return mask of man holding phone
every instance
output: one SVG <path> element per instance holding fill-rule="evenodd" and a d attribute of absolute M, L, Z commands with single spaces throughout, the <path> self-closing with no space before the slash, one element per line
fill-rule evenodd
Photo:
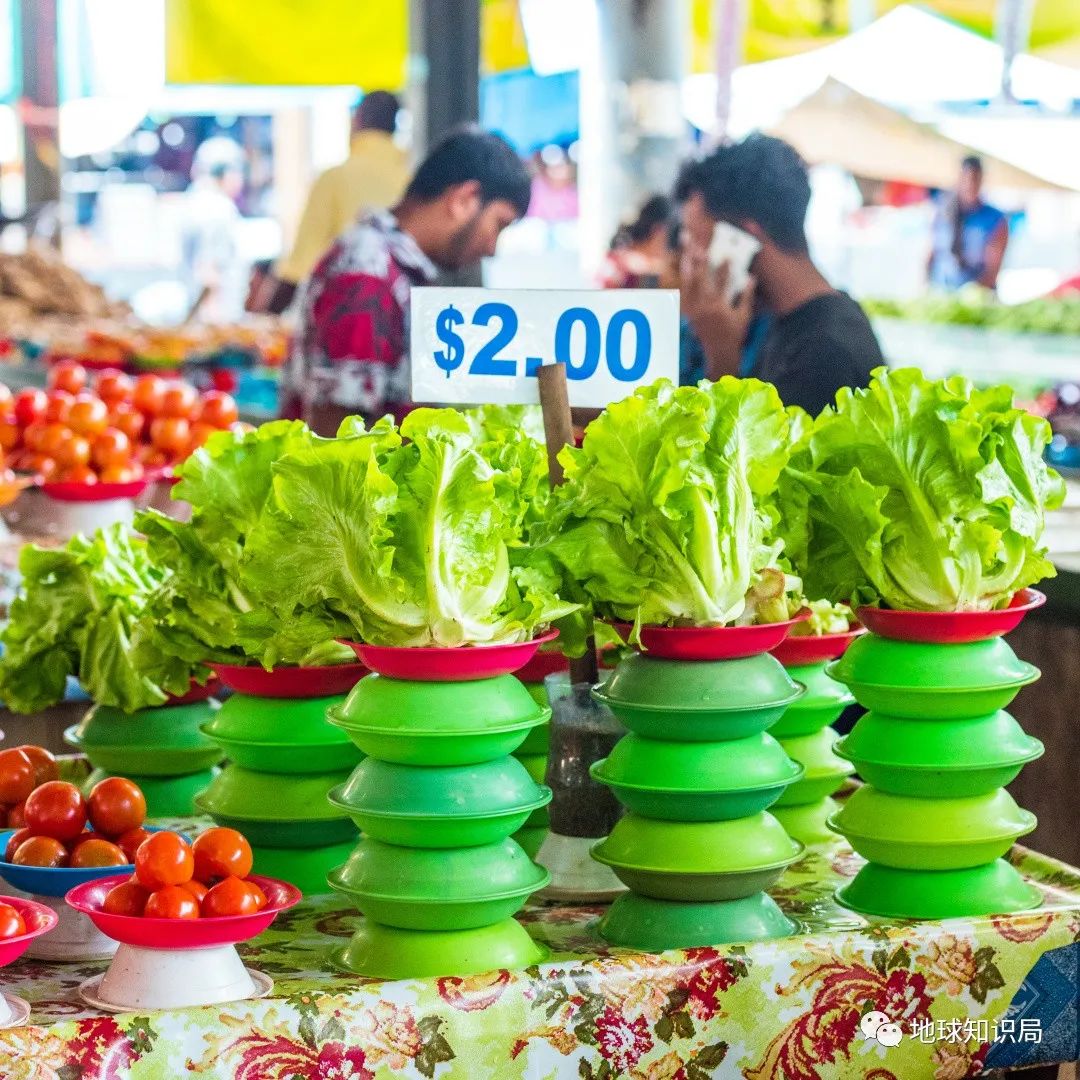
<path fill-rule="evenodd" d="M 841 386 L 866 386 L 872 370 L 885 362 L 867 316 L 852 298 L 832 288 L 810 259 L 804 225 L 811 192 L 806 166 L 794 149 L 782 140 L 755 133 L 741 142 L 723 146 L 684 168 L 675 192 L 682 205 L 684 254 L 681 279 L 683 308 L 705 352 L 707 378 L 744 373 L 743 352 L 755 314 L 768 314 L 768 326 L 748 373 L 775 385 L 785 405 L 799 405 L 814 415 L 833 400 Z"/>

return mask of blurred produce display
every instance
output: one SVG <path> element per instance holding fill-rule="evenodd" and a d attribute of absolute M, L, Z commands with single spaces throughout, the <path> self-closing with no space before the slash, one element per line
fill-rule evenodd
<path fill-rule="evenodd" d="M 19 254 L 0 254 L 0 333 L 9 336 L 21 336 L 34 330 L 44 316 L 78 316 L 86 318 L 123 318 L 130 314 L 128 305 L 110 302 L 100 287 L 89 282 L 62 260 L 59 254 L 49 249 L 35 249 Z"/>
<path fill-rule="evenodd" d="M 861 302 L 871 317 L 900 319 L 915 322 L 971 326 L 1017 333 L 1080 335 L 1080 296 L 1050 297 L 1037 299 L 1014 305 L 1001 304 L 992 292 L 978 287 L 969 287 L 950 294 L 933 293 L 911 300 L 866 299 Z"/>

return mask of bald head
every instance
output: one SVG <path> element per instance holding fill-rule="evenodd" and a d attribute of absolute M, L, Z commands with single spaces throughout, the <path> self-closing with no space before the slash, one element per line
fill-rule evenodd
<path fill-rule="evenodd" d="M 398 98 L 392 93 L 377 89 L 365 95 L 356 110 L 354 118 L 354 130 L 377 130 L 391 134 L 395 132 L 397 116 L 400 106 Z"/>

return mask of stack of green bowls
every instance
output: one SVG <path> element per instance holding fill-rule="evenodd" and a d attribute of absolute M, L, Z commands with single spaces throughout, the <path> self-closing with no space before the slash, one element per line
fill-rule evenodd
<path fill-rule="evenodd" d="M 348 945 L 335 954 L 337 964 L 367 977 L 402 978 L 468 974 L 497 968 L 527 966 L 545 955 L 513 917 L 531 894 L 547 885 L 548 876 L 513 838 L 550 799 L 550 791 L 538 784 L 524 764 L 512 756 L 532 732 L 546 725 L 551 715 L 513 675 L 457 682 L 406 681 L 373 674 L 361 680 L 343 703 L 328 710 L 328 719 L 366 755 L 347 782 L 330 793 L 330 803 L 360 828 L 364 836 L 343 864 L 330 872 L 329 885 L 349 897 L 366 917 Z"/>
<path fill-rule="evenodd" d="M 288 881 L 306 893 L 326 892 L 326 873 L 348 855 L 356 839 L 356 829 L 346 814 L 327 803 L 328 792 L 342 783 L 362 756 L 347 737 L 325 724 L 326 709 L 340 705 L 345 697 L 273 698 L 234 692 L 202 726 L 202 734 L 223 751 L 228 761 L 218 776 L 195 797 L 196 807 L 219 824 L 239 829 L 253 845 L 255 872 Z"/>
<path fill-rule="evenodd" d="M 606 685 L 593 692 L 630 730 L 607 758 L 593 765 L 593 777 L 609 786 L 628 812 L 593 850 L 594 858 L 610 866 L 631 892 L 617 898 L 601 922 L 601 934 L 614 944 L 649 950 L 715 944 L 787 935 L 795 928 L 766 893 L 803 849 L 767 809 L 804 773 L 767 731 L 803 693 L 778 661 L 766 653 L 738 659 L 711 661 L 680 661 L 633 655 L 623 659 Z"/>
<path fill-rule="evenodd" d="M 215 777 L 215 767 L 222 758 L 222 750 L 200 730 L 217 713 L 218 701 L 208 698 L 200 701 L 150 708 L 129 714 L 113 707 L 97 705 L 91 707 L 82 720 L 64 733 L 65 741 L 86 756 L 95 768 L 85 785 L 86 791 L 106 776 L 121 775 L 138 783 L 146 798 L 150 817 L 188 816 L 194 812 L 193 798 Z"/>
<path fill-rule="evenodd" d="M 836 752 L 851 761 L 866 783 L 830 818 L 830 823 L 868 863 L 838 895 L 844 904 L 867 915 L 926 919 L 971 916 L 1028 909 L 1039 904 L 1040 896 L 1003 857 L 1016 840 L 1035 829 L 1035 816 L 1019 808 L 1003 787 L 1044 750 L 1005 710 L 1022 687 L 1038 678 L 1039 670 L 1020 660 L 1002 638 L 947 644 L 889 639 L 868 633 L 827 669 L 831 676 L 849 687 L 860 704 L 870 710 L 836 746 Z"/>
<path fill-rule="evenodd" d="M 857 636 L 853 633 L 818 636 L 790 636 L 772 654 L 784 664 L 791 678 L 806 688 L 805 694 L 792 704 L 770 731 L 791 759 L 805 767 L 803 777 L 786 789 L 774 805 L 773 812 L 792 837 L 807 845 L 827 843 L 835 837 L 826 822 L 839 808 L 833 796 L 854 772 L 854 765 L 836 754 L 834 748 L 839 734 L 830 727 L 855 699 L 848 689 L 829 677 L 825 671 L 826 664 L 841 655 Z"/>

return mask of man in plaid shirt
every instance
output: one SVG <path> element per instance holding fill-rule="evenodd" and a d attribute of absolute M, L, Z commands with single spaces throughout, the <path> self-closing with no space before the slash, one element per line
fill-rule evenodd
<path fill-rule="evenodd" d="M 399 418 L 409 410 L 408 312 L 410 287 L 433 283 L 439 270 L 459 270 L 494 254 L 499 233 L 527 211 L 531 187 L 528 172 L 512 148 L 498 135 L 470 130 L 449 135 L 420 165 L 397 208 L 368 214 L 334 243 L 304 284 L 300 300 L 301 319 L 293 353 L 283 377 L 283 415 L 303 418 L 320 434 L 333 435 L 344 416 L 359 414 L 370 422 L 389 411 Z"/>

